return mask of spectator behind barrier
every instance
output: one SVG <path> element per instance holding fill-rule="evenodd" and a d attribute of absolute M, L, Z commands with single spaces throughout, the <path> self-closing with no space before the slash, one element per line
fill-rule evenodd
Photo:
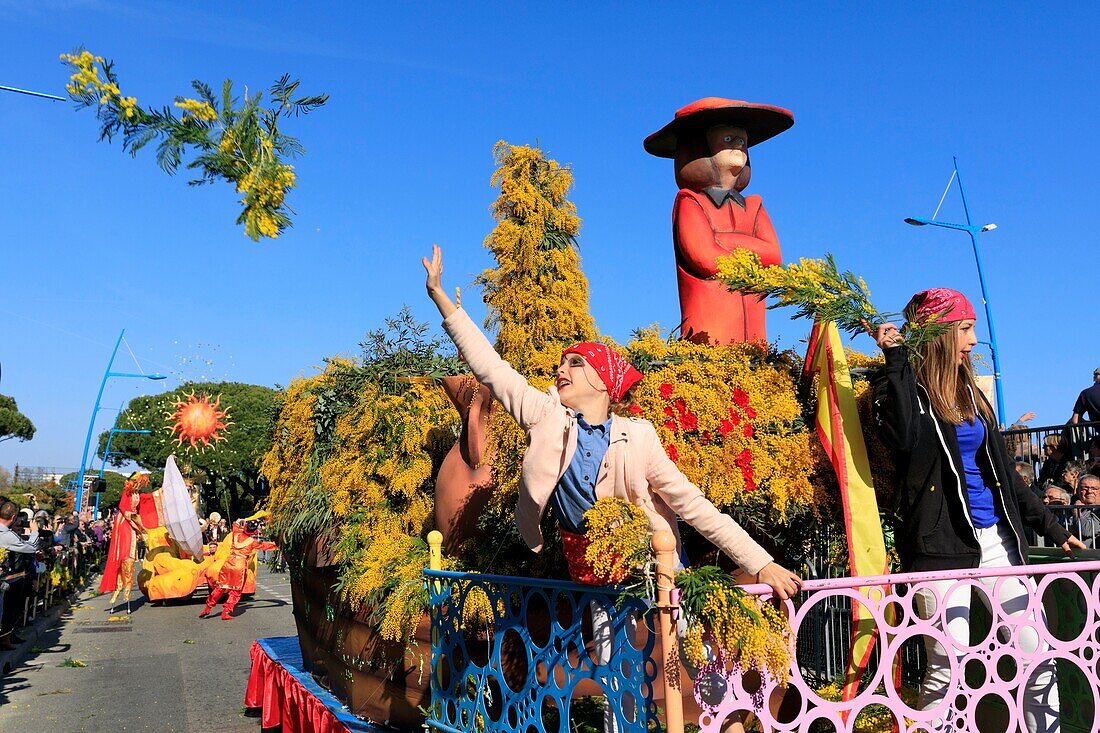
<path fill-rule="evenodd" d="M 1035 412 L 1028 411 L 1019 416 L 1016 422 L 1009 426 L 1008 431 L 1013 434 L 1006 436 L 1006 443 L 1010 456 L 1019 461 L 1028 461 L 1033 463 L 1041 460 L 1038 447 L 1032 440 L 1031 435 L 1027 433 L 1028 427 L 1026 423 L 1035 418 Z"/>
<path fill-rule="evenodd" d="M 1081 461 L 1069 461 L 1063 468 L 1061 479 L 1058 483 L 1072 493 L 1075 497 L 1075 503 L 1083 503 L 1080 496 L 1077 492 L 1078 483 L 1081 477 L 1085 472 L 1085 464 Z"/>
<path fill-rule="evenodd" d="M 1067 506 L 1071 504 L 1072 496 L 1066 489 L 1054 484 L 1049 484 L 1044 488 L 1042 498 L 1043 502 L 1049 506 Z"/>
<path fill-rule="evenodd" d="M 1058 480 L 1061 476 L 1062 470 L 1069 459 L 1068 454 L 1068 441 L 1063 437 L 1048 434 L 1043 443 L 1043 461 L 1038 479 L 1039 484 L 1044 485 L 1049 481 Z"/>
<path fill-rule="evenodd" d="M 27 515 L 21 512 L 12 501 L 0 501 L 0 548 L 7 550 L 4 562 L 4 572 L 0 572 L 0 651 L 14 649 L 15 645 L 24 641 L 13 634 L 16 623 L 22 616 L 21 610 L 30 584 L 21 576 L 18 582 L 10 584 L 11 572 L 16 569 L 23 572 L 38 553 L 37 541 L 38 537 L 37 528 L 30 532 L 25 540 L 20 534 L 21 523 L 27 520 Z"/>
<path fill-rule="evenodd" d="M 1097 538 L 1100 533 L 1100 517 L 1091 509 L 1082 509 L 1077 521 L 1080 529 L 1079 537 L 1085 542 L 1087 546 L 1094 549 L 1098 547 Z M 1089 474 L 1085 474 L 1079 482 L 1079 492 L 1083 499 L 1083 504 L 1091 506 L 1100 504 L 1100 477 Z"/>
<path fill-rule="evenodd" d="M 1017 461 L 1014 467 L 1016 471 L 1024 481 L 1026 485 L 1030 488 L 1037 494 L 1043 496 L 1035 480 L 1035 475 L 1033 466 L 1029 462 L 1023 461 Z"/>
<path fill-rule="evenodd" d="M 79 530 L 79 522 L 76 514 L 74 513 L 63 519 L 64 523 L 59 525 L 56 534 L 58 544 L 64 547 L 71 547 L 74 543 L 74 536 Z"/>

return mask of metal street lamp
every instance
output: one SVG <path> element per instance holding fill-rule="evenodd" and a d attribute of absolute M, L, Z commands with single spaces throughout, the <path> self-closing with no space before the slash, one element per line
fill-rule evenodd
<path fill-rule="evenodd" d="M 958 224 L 920 217 L 905 217 L 904 222 L 914 226 L 923 226 L 928 225 L 967 232 L 970 237 L 977 268 L 983 303 L 989 331 L 990 340 L 983 343 L 989 346 L 993 362 L 995 394 L 998 414 L 998 421 L 1003 424 L 1006 416 L 1004 405 L 1002 377 L 994 323 L 989 302 L 980 252 L 977 240 L 978 234 L 995 230 L 998 226 L 992 223 L 979 226 L 972 224 L 971 218 L 958 168 L 957 158 L 953 156 L 954 174 L 958 180 L 960 193 L 966 218 L 966 224 Z"/>
<path fill-rule="evenodd" d="M 114 424 L 110 430 L 103 455 L 101 467 L 97 478 L 101 480 L 103 479 L 107 462 L 112 453 L 111 448 L 111 444 L 115 434 L 152 434 L 152 431 L 147 429 L 125 429 L 117 428 L 118 419 L 124 407 L 120 405 Z M 95 504 L 95 516 L 98 516 L 100 499 L 100 494 L 97 490 Z M 113 453 L 117 455 L 123 455 L 117 451 Z"/>
<path fill-rule="evenodd" d="M 122 329 L 113 350 L 102 380 L 91 416 L 85 442 L 78 476 L 76 482 L 76 494 L 74 506 L 76 511 L 81 511 L 84 488 L 84 480 L 89 449 L 96 418 L 100 408 L 101 399 L 108 379 L 112 377 L 137 378 L 143 378 L 153 380 L 163 380 L 167 377 L 158 373 L 148 374 L 138 373 L 116 372 L 112 371 L 113 362 L 126 330 Z"/>
<path fill-rule="evenodd" d="M 65 98 L 50 94 L 40 92 L 2 85 L 0 85 L 0 91 L 4 91 L 22 94 L 37 97 L 49 99 L 56 101 L 66 101 Z"/>

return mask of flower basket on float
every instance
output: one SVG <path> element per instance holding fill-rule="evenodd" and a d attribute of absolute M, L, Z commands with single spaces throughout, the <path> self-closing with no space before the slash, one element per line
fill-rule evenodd
<path fill-rule="evenodd" d="M 290 565 L 295 615 L 305 664 L 359 716 L 408 728 L 422 724 L 421 706 L 428 706 L 427 592 L 421 574 L 428 565 L 427 533 L 436 527 L 444 533 L 443 569 L 537 578 L 568 578 L 561 543 L 553 521 L 544 522 L 545 548 L 535 556 L 521 540 L 515 525 L 515 508 L 525 436 L 516 423 L 489 398 L 487 389 L 465 374 L 461 362 L 405 312 L 367 339 L 362 360 L 330 359 L 320 374 L 294 380 L 281 394 L 272 447 L 263 460 L 262 471 L 272 487 L 269 509 Z M 798 386 L 801 358 L 761 341 L 717 346 L 670 339 L 654 327 L 641 329 L 622 349 L 645 375 L 628 414 L 653 422 L 670 457 L 713 503 L 731 514 L 779 559 L 803 550 L 811 526 L 832 520 L 830 469 L 807 420 L 813 407 Z M 499 223 L 485 242 L 497 264 L 479 277 L 499 353 L 536 387 L 548 388 L 564 345 L 597 338 L 576 243 L 580 220 L 566 197 L 571 173 L 535 149 L 501 144 L 495 149 L 499 167 L 492 180 L 502 191 L 492 209 Z M 470 649 L 492 617 L 492 609 L 468 600 L 461 607 Z M 714 549 L 682 527 L 693 565 L 713 561 Z M 598 688 L 582 684 L 575 695 L 599 695 Z"/>

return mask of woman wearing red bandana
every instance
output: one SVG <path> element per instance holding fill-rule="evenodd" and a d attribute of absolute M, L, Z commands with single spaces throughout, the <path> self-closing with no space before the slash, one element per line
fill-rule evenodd
<path fill-rule="evenodd" d="M 675 521 L 678 514 L 738 564 L 749 575 L 773 588 L 777 596 L 786 600 L 798 590 L 799 578 L 777 564 L 731 517 L 719 511 L 669 459 L 651 422 L 615 415 L 611 408 L 628 397 L 630 389 L 643 378 L 620 354 L 602 343 L 581 343 L 564 350 L 554 384 L 546 393 L 534 388 L 499 355 L 469 316 L 453 303 L 442 286 L 442 254 L 436 245 L 431 260 L 424 258 L 428 293 L 444 318 L 443 325 L 477 378 L 516 420 L 526 433 L 528 445 L 523 458 L 516 520 L 521 535 L 532 551 L 540 552 L 544 543 L 539 524 L 548 506 L 552 506 L 560 525 L 573 580 L 591 582 L 591 569 L 583 562 L 583 514 L 598 498 L 614 496 L 639 506 L 646 514 L 652 531 L 670 531 L 680 543 Z"/>
<path fill-rule="evenodd" d="M 943 287 L 917 293 L 903 311 L 909 323 L 949 325 L 942 334 L 918 347 L 913 361 L 899 331 L 891 324 L 880 326 L 874 335 L 885 356 L 885 365 L 875 379 L 874 404 L 883 441 L 892 448 L 901 484 L 897 515 L 902 518 L 897 544 L 904 571 L 918 571 L 1015 566 L 1026 563 L 1025 525 L 1070 553 L 1085 546 L 1062 527 L 1020 477 L 1000 435 L 994 410 L 976 385 L 969 356 L 976 342 L 974 308 L 961 293 Z M 948 580 L 929 583 L 916 592 L 916 608 L 923 618 L 944 619 L 955 649 L 950 652 L 930 635 L 925 636 L 928 664 L 918 704 L 922 710 L 937 707 L 952 688 L 950 655 L 958 656 L 960 671 L 969 642 L 970 585 Z M 1059 728 L 1059 703 L 1053 658 L 1027 671 L 1023 716 L 1028 733 L 1051 733 Z M 1033 586 L 1029 579 L 1009 578 L 982 578 L 986 593 L 996 596 L 1007 615 L 1026 615 Z M 1034 618 L 1021 619 L 1017 644 L 1029 655 L 1041 650 Z M 941 720 L 933 729 L 951 729 L 949 721 Z"/>

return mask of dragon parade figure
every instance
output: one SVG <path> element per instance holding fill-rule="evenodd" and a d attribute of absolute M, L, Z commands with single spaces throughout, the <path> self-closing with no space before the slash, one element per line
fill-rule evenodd
<path fill-rule="evenodd" d="M 211 614 L 216 606 L 227 593 L 220 617 L 225 621 L 232 618 L 237 604 L 248 583 L 250 561 L 257 551 L 276 549 L 274 542 L 259 542 L 255 537 L 259 527 L 259 520 L 267 515 L 263 510 L 247 518 L 235 521 L 231 533 L 218 547 L 217 556 L 221 562 L 215 562 L 208 575 L 211 591 L 206 603 L 198 617 L 204 618 Z"/>
<path fill-rule="evenodd" d="M 128 612 L 133 583 L 133 572 L 137 554 L 137 537 L 145 531 L 139 511 L 139 491 L 149 485 L 149 474 L 136 472 L 125 482 L 117 513 L 114 518 L 107 557 L 100 585 L 100 593 L 112 592 L 109 612 L 114 610 L 120 592 L 125 591 L 124 596 Z"/>

